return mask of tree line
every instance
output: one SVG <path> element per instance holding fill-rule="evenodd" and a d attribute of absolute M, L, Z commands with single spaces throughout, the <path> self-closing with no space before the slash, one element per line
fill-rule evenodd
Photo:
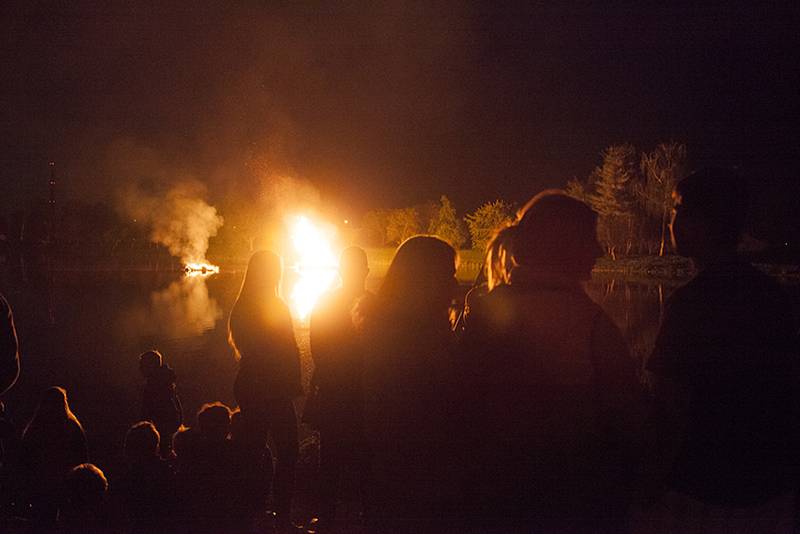
<path fill-rule="evenodd" d="M 442 195 L 438 203 L 425 203 L 412 207 L 371 210 L 364 214 L 357 237 L 361 244 L 368 246 L 383 246 L 396 245 L 413 235 L 422 233 L 435 234 L 451 244 L 455 249 L 461 249 L 470 244 L 472 248 L 483 250 L 495 230 L 514 219 L 515 205 L 500 199 L 485 204 L 463 217 L 459 217 L 454 206 L 446 195 Z"/>
<path fill-rule="evenodd" d="M 687 151 L 685 144 L 673 141 L 659 144 L 653 150 L 640 153 L 630 144 L 612 145 L 601 152 L 601 163 L 583 180 L 575 178 L 567 182 L 566 189 L 568 194 L 586 202 L 598 213 L 598 238 L 611 258 L 633 254 L 662 255 L 666 254 L 667 230 L 672 204 L 671 193 L 674 186 L 688 172 Z M 363 217 L 358 239 L 363 245 L 374 246 L 396 245 L 412 235 L 425 232 L 438 235 L 457 248 L 463 248 L 468 244 L 474 249 L 483 250 L 495 230 L 513 220 L 516 206 L 512 203 L 500 199 L 487 203 L 460 218 L 447 196 L 442 195 L 438 203 L 428 203 L 412 207 L 370 210 Z"/>
<path fill-rule="evenodd" d="M 672 206 L 672 191 L 676 183 L 688 173 L 687 148 L 681 143 L 673 141 L 657 145 L 652 151 L 639 153 L 632 144 L 611 145 L 601 153 L 602 161 L 592 172 L 586 180 L 573 179 L 568 182 L 566 188 L 567 193 L 588 203 L 598 214 L 598 236 L 608 255 L 614 258 L 633 254 L 664 255 L 667 250 L 666 245 L 669 219 Z"/>

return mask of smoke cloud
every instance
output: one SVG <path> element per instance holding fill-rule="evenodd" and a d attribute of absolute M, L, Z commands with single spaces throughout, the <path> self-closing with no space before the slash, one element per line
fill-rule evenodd
<path fill-rule="evenodd" d="M 166 246 L 172 255 L 180 258 L 183 263 L 196 262 L 205 262 L 210 238 L 216 235 L 224 221 L 215 208 L 204 201 L 205 187 L 197 181 L 184 181 L 173 185 L 163 194 L 144 192 L 139 185 L 132 185 L 126 188 L 121 195 L 122 208 L 127 215 L 150 226 L 150 240 Z"/>

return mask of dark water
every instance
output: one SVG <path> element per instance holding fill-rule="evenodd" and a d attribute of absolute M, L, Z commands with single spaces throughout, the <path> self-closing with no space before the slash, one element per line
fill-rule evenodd
<path fill-rule="evenodd" d="M 61 272 L 34 276 L 4 273 L 0 280 L 0 288 L 14 308 L 22 351 L 22 374 L 15 388 L 3 399 L 11 416 L 21 424 L 32 415 L 39 393 L 48 386 L 61 385 L 67 388 L 72 408 L 84 425 L 89 439 L 92 459 L 101 466 L 116 465 L 125 431 L 139 416 L 141 377 L 138 370 L 138 354 L 148 348 L 159 348 L 178 375 L 178 386 L 188 424 L 193 424 L 194 414 L 202 403 L 217 400 L 233 405 L 232 387 L 237 366 L 226 341 L 226 321 L 241 281 L 242 273 L 224 273 L 206 278 L 186 278 L 178 273 L 167 275 L 148 272 L 116 272 L 100 273 Z M 586 287 L 591 296 L 604 307 L 623 331 L 635 356 L 642 361 L 651 350 L 665 300 L 677 284 L 651 283 L 632 283 L 616 279 L 595 279 Z M 304 356 L 304 374 L 310 371 L 307 329 L 298 324 L 297 338 Z M 367 281 L 374 289 L 379 283 L 378 278 Z"/>

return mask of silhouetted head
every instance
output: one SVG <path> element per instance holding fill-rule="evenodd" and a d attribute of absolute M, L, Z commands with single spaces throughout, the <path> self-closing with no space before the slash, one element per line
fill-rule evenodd
<path fill-rule="evenodd" d="M 510 273 L 514 265 L 513 252 L 514 248 L 514 240 L 517 230 L 517 225 L 507 225 L 496 231 L 487 245 L 485 264 L 486 274 L 488 289 L 490 290 L 499 285 L 508 283 Z"/>
<path fill-rule="evenodd" d="M 56 386 L 48 388 L 43 392 L 40 402 L 39 409 L 51 412 L 66 412 L 68 408 L 67 392 L 64 388 Z"/>
<path fill-rule="evenodd" d="M 193 447 L 197 432 L 192 428 L 181 425 L 177 431 L 173 434 L 173 449 L 179 460 L 180 461 L 184 461 L 192 455 L 193 451 Z"/>
<path fill-rule="evenodd" d="M 734 252 L 739 240 L 745 221 L 747 203 L 746 188 L 742 179 L 734 172 L 719 168 L 707 168 L 691 174 L 677 184 L 673 193 L 674 207 L 670 228 L 673 245 L 679 254 L 701 261 Z"/>
<path fill-rule="evenodd" d="M 596 259 L 603 253 L 597 241 L 597 215 L 586 203 L 571 197 L 561 190 L 546 190 L 533 197 L 520 212 L 514 247 L 514 260 L 520 265 L 535 271 L 582 280 L 588 279 Z"/>
<path fill-rule="evenodd" d="M 262 299 L 269 296 L 276 296 L 277 294 L 282 275 L 282 260 L 278 255 L 270 251 L 265 250 L 255 252 L 250 258 L 239 295 L 239 300 L 245 300 L 249 301 Z"/>
<path fill-rule="evenodd" d="M 361 247 L 352 246 L 345 249 L 341 254 L 339 264 L 339 273 L 343 287 L 347 287 L 362 288 L 369 272 L 366 252 Z"/>
<path fill-rule="evenodd" d="M 44 391 L 35 415 L 33 419 L 50 420 L 61 420 L 75 417 L 70 410 L 67 398 L 67 393 L 65 389 L 57 386 L 53 386 Z"/>
<path fill-rule="evenodd" d="M 76 466 L 68 473 L 64 486 L 66 502 L 62 512 L 66 519 L 72 520 L 87 519 L 96 519 L 97 515 L 103 504 L 108 487 L 108 483 L 103 471 L 93 464 L 85 463 Z"/>
<path fill-rule="evenodd" d="M 63 423 L 69 420 L 73 421 L 76 425 L 80 426 L 80 423 L 70 409 L 67 398 L 67 393 L 64 388 L 53 386 L 44 391 L 33 417 L 25 429 L 24 433 L 27 437 L 34 434 L 45 435 L 57 428 L 62 428 Z"/>
<path fill-rule="evenodd" d="M 213 441 L 221 441 L 226 439 L 230 431 L 231 415 L 231 410 L 224 404 L 219 402 L 208 403 L 203 405 L 198 412 L 197 417 L 201 435 L 206 439 Z"/>
<path fill-rule="evenodd" d="M 128 461 L 135 462 L 158 457 L 158 452 L 160 441 L 160 436 L 154 425 L 148 421 L 141 421 L 131 426 L 126 434 L 124 444 L 124 453 Z"/>
<path fill-rule="evenodd" d="M 419 312 L 423 314 L 420 318 L 424 320 L 426 314 L 443 312 L 445 317 L 457 285 L 455 277 L 457 254 L 453 247 L 438 237 L 419 234 L 408 239 L 399 246 L 388 270 L 378 295 L 384 310 L 413 314 Z"/>
<path fill-rule="evenodd" d="M 154 349 L 143 352 L 139 357 L 139 369 L 143 376 L 147 377 L 151 375 L 154 370 L 159 368 L 162 366 L 163 358 L 162 354 L 157 350 Z"/>

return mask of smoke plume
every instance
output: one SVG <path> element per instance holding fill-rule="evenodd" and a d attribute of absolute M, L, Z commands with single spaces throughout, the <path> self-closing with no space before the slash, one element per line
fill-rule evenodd
<path fill-rule="evenodd" d="M 172 255 L 181 259 L 183 263 L 196 262 L 205 262 L 210 238 L 216 235 L 224 221 L 215 208 L 204 201 L 205 187 L 197 181 L 189 180 L 172 185 L 165 193 L 145 192 L 139 184 L 130 185 L 121 195 L 122 207 L 127 214 L 135 219 L 148 225 L 150 229 L 150 240 L 166 246 Z"/>

